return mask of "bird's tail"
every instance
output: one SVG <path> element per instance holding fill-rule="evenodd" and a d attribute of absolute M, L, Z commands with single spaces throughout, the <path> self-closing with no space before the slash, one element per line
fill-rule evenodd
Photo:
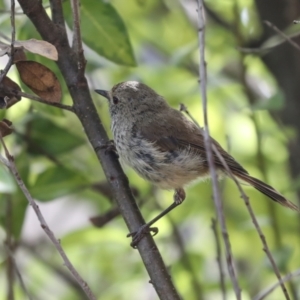
<path fill-rule="evenodd" d="M 237 177 L 253 186 L 256 189 L 270 198 L 274 201 L 284 206 L 297 211 L 300 212 L 299 208 L 294 204 L 288 200 L 273 188 L 260 180 L 250 176 L 251 175 L 245 174 L 236 174 Z"/>

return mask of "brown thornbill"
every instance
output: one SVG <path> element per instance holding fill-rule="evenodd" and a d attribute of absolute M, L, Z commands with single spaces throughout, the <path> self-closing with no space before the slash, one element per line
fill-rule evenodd
<path fill-rule="evenodd" d="M 135 81 L 127 81 L 115 85 L 111 91 L 97 90 L 95 91 L 108 99 L 111 118 L 111 128 L 113 133 L 115 146 L 121 160 L 126 164 L 130 166 L 142 177 L 163 189 L 175 189 L 174 203 L 154 219 L 129 235 L 133 237 L 132 246 L 136 246 L 145 232 L 153 231 L 157 233 L 157 229 L 149 227 L 156 221 L 182 202 L 185 198 L 184 186 L 196 179 L 210 177 L 208 164 L 205 150 L 203 130 L 190 121 L 180 112 L 170 107 L 165 100 L 152 89 L 146 85 Z M 251 185 L 274 201 L 289 208 L 299 211 L 298 207 L 284 197 L 271 186 L 249 175 L 247 171 L 212 138 L 212 142 L 224 159 L 234 176 Z M 227 175 L 225 168 L 216 154 L 214 154 L 214 162 L 220 175 Z"/>

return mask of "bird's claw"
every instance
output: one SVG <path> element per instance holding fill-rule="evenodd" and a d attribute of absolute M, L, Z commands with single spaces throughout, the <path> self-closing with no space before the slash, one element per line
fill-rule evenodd
<path fill-rule="evenodd" d="M 145 225 L 141 226 L 137 231 L 132 232 L 128 234 L 127 233 L 127 237 L 132 237 L 132 240 L 130 245 L 135 249 L 137 248 L 137 245 L 144 236 L 149 233 L 152 233 L 152 236 L 155 236 L 158 232 L 159 231 L 157 227 L 148 227 L 146 223 Z"/>

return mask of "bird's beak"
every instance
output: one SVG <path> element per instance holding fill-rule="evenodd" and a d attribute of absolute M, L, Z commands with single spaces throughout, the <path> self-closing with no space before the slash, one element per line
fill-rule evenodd
<path fill-rule="evenodd" d="M 108 99 L 109 100 L 110 100 L 109 93 L 108 91 L 104 90 L 95 90 L 95 92 Z"/>

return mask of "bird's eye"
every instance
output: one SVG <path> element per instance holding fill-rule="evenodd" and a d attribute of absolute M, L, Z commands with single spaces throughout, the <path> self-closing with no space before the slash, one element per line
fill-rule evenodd
<path fill-rule="evenodd" d="M 114 96 L 113 99 L 113 103 L 116 104 L 120 101 L 119 100 L 118 98 Z"/>

